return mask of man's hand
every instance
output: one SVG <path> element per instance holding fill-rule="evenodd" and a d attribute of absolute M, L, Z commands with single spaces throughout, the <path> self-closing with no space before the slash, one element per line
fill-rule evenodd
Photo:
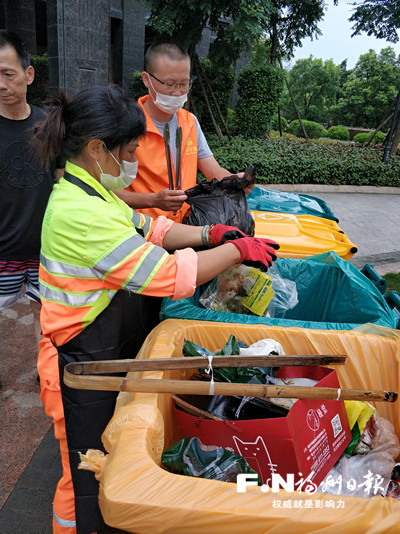
<path fill-rule="evenodd" d="M 175 211 L 179 210 L 182 206 L 183 202 L 188 198 L 184 191 L 180 190 L 175 190 L 165 189 L 155 194 L 155 202 L 154 206 L 162 210 L 167 211 Z"/>
<path fill-rule="evenodd" d="M 255 183 L 250 183 L 245 189 L 244 187 L 244 191 L 246 195 L 246 196 L 251 193 L 251 192 L 255 187 Z M 240 173 L 235 173 L 239 178 L 243 178 L 245 174 L 245 172 L 238 172 Z"/>
<path fill-rule="evenodd" d="M 253 189 L 255 188 L 255 184 L 253 184 L 255 183 L 251 184 L 244 189 L 244 191 L 246 195 L 250 194 Z"/>

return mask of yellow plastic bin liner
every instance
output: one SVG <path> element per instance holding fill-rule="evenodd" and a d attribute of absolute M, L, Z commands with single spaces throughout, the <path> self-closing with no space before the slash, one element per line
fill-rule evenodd
<path fill-rule="evenodd" d="M 279 257 L 294 258 L 301 258 L 326 252 L 333 251 L 345 260 L 349 259 L 358 251 L 356 247 L 335 221 L 309 215 L 297 215 L 286 213 L 278 213 L 262 211 L 251 211 L 255 224 L 255 236 L 273 239 L 280 244 L 280 249 L 277 253 Z"/>
<path fill-rule="evenodd" d="M 246 493 L 237 493 L 236 484 L 172 474 L 161 468 L 161 452 L 179 439 L 174 418 L 170 394 L 142 394 L 120 393 L 114 415 L 103 435 L 103 443 L 109 453 L 107 457 L 93 461 L 100 484 L 100 508 L 107 524 L 137 534 L 244 534 L 280 533 L 285 534 L 356 534 L 379 534 L 400 532 L 400 501 L 375 495 L 367 499 L 324 494 L 288 493 L 282 490 L 277 493 L 262 493 L 258 487 L 247 487 Z M 152 331 L 141 348 L 137 358 L 160 358 L 179 357 L 185 337 L 213 351 L 222 348 L 231 333 L 248 345 L 262 338 L 273 338 L 281 344 L 286 354 L 347 354 L 348 360 L 344 366 L 335 366 L 342 388 L 399 390 L 400 332 L 388 328 L 372 326 L 373 334 L 368 334 L 368 325 L 357 331 L 331 331 L 256 325 L 250 325 L 167 319 Z M 398 436 L 400 428 L 398 403 L 381 403 L 374 404 L 379 414 L 392 422 Z M 189 378 L 191 371 L 166 371 L 164 378 Z M 162 378 L 161 370 L 142 374 L 147 378 Z"/>

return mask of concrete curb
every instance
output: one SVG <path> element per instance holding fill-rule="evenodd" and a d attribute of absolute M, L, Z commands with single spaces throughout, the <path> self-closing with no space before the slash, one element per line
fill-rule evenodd
<path fill-rule="evenodd" d="M 334 185 L 314 184 L 269 184 L 261 183 L 257 185 L 265 189 L 275 190 L 279 191 L 299 193 L 314 193 L 318 192 L 325 193 L 356 193 L 379 194 L 400 194 L 400 187 L 392 187 L 382 186 L 383 187 L 370 186 Z"/>
<path fill-rule="evenodd" d="M 390 273 L 400 273 L 400 251 L 393 251 L 395 252 L 378 254 L 367 256 L 357 256 L 357 253 L 349 260 L 356 268 L 360 269 L 367 264 L 371 264 L 374 268 L 380 275 Z"/>

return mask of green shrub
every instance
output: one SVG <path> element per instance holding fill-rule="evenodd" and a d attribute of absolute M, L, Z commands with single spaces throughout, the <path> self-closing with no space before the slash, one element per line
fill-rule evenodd
<path fill-rule="evenodd" d="M 363 132 L 356 135 L 353 140 L 354 142 L 362 144 L 366 143 L 368 141 L 372 134 L 372 132 L 368 133 L 369 132 Z M 371 144 L 383 143 L 384 142 L 386 137 L 384 133 L 380 131 L 378 131 L 372 140 Z"/>
<path fill-rule="evenodd" d="M 335 126 L 333 126 L 329 128 L 327 132 L 327 136 L 331 139 L 333 139 L 347 141 L 350 139 L 350 134 L 347 128 L 343 126 L 339 125 Z"/>
<path fill-rule="evenodd" d="M 273 117 L 270 125 L 273 130 L 279 131 L 279 121 L 278 114 L 275 114 Z M 281 116 L 281 124 L 282 132 L 287 132 L 288 122 L 285 117 Z"/>
<path fill-rule="evenodd" d="M 28 95 L 27 93 L 28 102 L 41 107 L 49 96 L 49 87 L 48 64 L 48 57 L 46 53 L 41 56 L 35 55 L 31 55 L 31 64 L 35 71 L 35 77 L 32 85 L 28 87 Z"/>
<path fill-rule="evenodd" d="M 210 136 L 208 140 L 215 157 L 221 166 L 233 173 L 243 171 L 249 163 L 255 163 L 257 168 L 258 182 L 265 183 L 316 184 L 349 185 L 364 185 L 400 187 L 400 156 L 391 156 L 386 164 L 382 163 L 382 150 L 374 147 L 361 147 L 355 144 L 339 143 L 306 142 L 305 140 L 292 140 L 288 139 L 284 137 L 270 140 L 250 139 L 240 136 L 234 137 L 230 143 L 226 137 L 222 144 L 216 136 Z"/>
<path fill-rule="evenodd" d="M 143 82 L 141 74 L 143 74 L 138 70 L 133 72 L 132 76 L 131 87 L 131 91 L 132 97 L 136 100 L 141 97 L 147 94 L 148 91 Z"/>
<path fill-rule="evenodd" d="M 287 139 L 297 140 L 300 139 L 295 136 L 286 132 L 283 132 L 281 137 L 279 130 L 270 130 L 269 133 L 269 139 L 273 140 L 274 139 L 278 139 L 282 138 Z"/>
<path fill-rule="evenodd" d="M 234 133 L 235 128 L 236 116 L 234 109 L 228 108 L 227 113 L 226 123 L 229 130 L 231 134 Z"/>
<path fill-rule="evenodd" d="M 265 66 L 255 67 L 250 66 L 240 71 L 238 79 L 238 90 L 239 98 L 236 105 L 236 118 L 237 130 L 241 135 L 254 138 L 263 137 L 268 133 L 273 116 L 276 111 L 283 87 L 284 77 L 284 72 L 280 69 L 266 64 Z"/>
<path fill-rule="evenodd" d="M 314 121 L 302 120 L 302 122 L 309 138 L 316 139 L 321 137 L 325 137 L 327 132 L 322 125 Z M 288 128 L 288 132 L 300 138 L 304 138 L 303 130 L 302 129 L 300 123 L 298 119 L 296 119 L 289 124 Z"/>

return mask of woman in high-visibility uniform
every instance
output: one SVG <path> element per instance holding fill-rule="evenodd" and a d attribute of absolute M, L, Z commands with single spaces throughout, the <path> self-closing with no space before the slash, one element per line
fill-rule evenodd
<path fill-rule="evenodd" d="M 276 257 L 275 250 L 280 247 L 274 242 L 246 236 L 236 228 L 219 225 L 212 227 L 192 227 L 179 224 L 162 217 L 155 220 L 134 211 L 112 192 L 122 189 L 135 178 L 137 164 L 134 152 L 145 133 L 145 118 L 139 106 L 116 86 L 86 88 L 70 99 L 63 92 L 54 97 L 47 118 L 36 128 L 35 138 L 41 159 L 46 163 L 55 155 L 67 159 L 64 176 L 54 188 L 43 220 L 41 259 L 39 272 L 42 304 L 41 322 L 43 337 L 38 362 L 38 369 L 41 381 L 41 398 L 47 414 L 54 419 L 55 435 L 60 441 L 63 469 L 63 476 L 57 487 L 53 510 L 53 532 L 91 534 L 104 526 L 98 504 L 98 484 L 91 472 L 78 470 L 79 453 L 91 448 L 102 449 L 101 436 L 113 413 L 117 392 L 72 390 L 63 384 L 63 368 L 68 362 L 133 358 L 150 330 L 146 299 L 156 296 L 177 299 L 192 295 L 196 286 L 213 278 L 231 265 L 243 261 L 259 262 L 268 267 Z M 196 252 L 188 247 L 207 245 L 208 249 Z"/>

